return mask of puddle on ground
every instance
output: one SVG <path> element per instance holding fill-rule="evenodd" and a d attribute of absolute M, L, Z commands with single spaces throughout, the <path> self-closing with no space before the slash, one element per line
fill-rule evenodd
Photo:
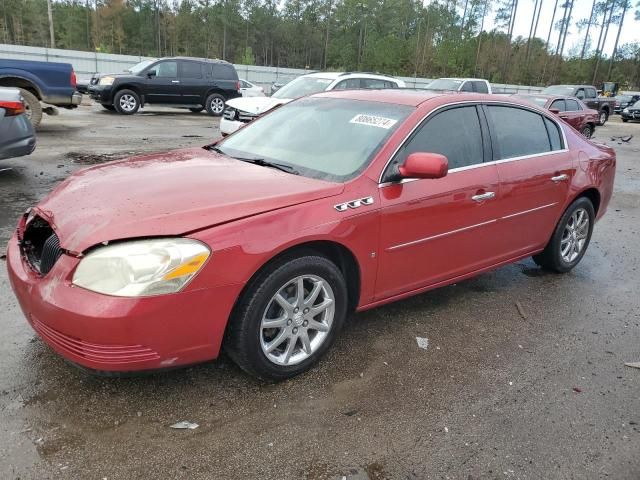
<path fill-rule="evenodd" d="M 70 152 L 65 155 L 66 158 L 71 159 L 74 163 L 78 164 L 87 165 L 94 165 L 103 163 L 123 158 L 132 155 L 128 153 L 95 154 L 86 153 L 78 152 Z"/>

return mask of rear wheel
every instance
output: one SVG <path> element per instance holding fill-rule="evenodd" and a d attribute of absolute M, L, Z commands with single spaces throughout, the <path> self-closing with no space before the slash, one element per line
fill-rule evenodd
<path fill-rule="evenodd" d="M 34 94 L 27 90 L 20 88 L 20 92 L 24 100 L 25 106 L 25 114 L 30 121 L 34 128 L 38 126 L 41 122 L 43 113 L 42 105 L 38 99 Z"/>
<path fill-rule="evenodd" d="M 543 268 L 560 273 L 568 272 L 578 264 L 586 251 L 592 234 L 595 217 L 593 205 L 587 197 L 580 197 L 569 206 L 559 221 L 549 242 L 543 251 L 533 257 L 534 261 Z"/>
<path fill-rule="evenodd" d="M 600 126 L 604 126 L 608 119 L 608 113 L 606 110 L 602 110 L 600 113 L 599 118 L 599 124 Z"/>
<path fill-rule="evenodd" d="M 583 136 L 589 139 L 592 137 L 593 133 L 593 127 L 590 125 L 586 125 L 582 128 L 581 132 Z"/>
<path fill-rule="evenodd" d="M 315 364 L 331 346 L 343 324 L 347 310 L 347 290 L 344 277 L 336 265 L 326 258 L 310 252 L 307 256 L 283 259 L 261 272 L 249 286 L 232 315 L 225 341 L 225 347 L 232 359 L 245 371 L 264 380 L 276 381 L 292 377 L 305 371 Z"/>
<path fill-rule="evenodd" d="M 117 92 L 114 98 L 114 105 L 115 109 L 118 113 L 126 115 L 130 115 L 135 114 L 138 110 L 140 106 L 140 101 L 139 97 L 135 91 L 124 89 Z"/>
<path fill-rule="evenodd" d="M 225 98 L 219 94 L 215 93 L 208 96 L 206 100 L 206 108 L 208 113 L 213 116 L 222 116 L 225 108 Z"/>
<path fill-rule="evenodd" d="M 628 119 L 622 118 L 622 120 L 624 123 L 628 122 Z"/>

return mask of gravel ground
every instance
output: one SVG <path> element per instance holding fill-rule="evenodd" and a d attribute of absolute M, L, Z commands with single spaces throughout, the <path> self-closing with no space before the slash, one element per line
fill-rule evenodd
<path fill-rule="evenodd" d="M 596 479 L 640 479 L 640 370 L 623 366 L 625 362 L 640 361 L 640 313 L 638 293 L 640 282 L 640 124 L 623 124 L 616 117 L 596 133 L 597 140 L 616 145 L 619 157 L 616 190 L 607 215 L 597 224 L 591 245 L 581 264 L 568 275 L 545 274 L 528 259 L 467 281 L 353 316 L 330 353 L 317 368 L 293 380 L 274 385 L 260 384 L 244 374 L 225 358 L 196 367 L 147 376 L 122 379 L 93 378 L 68 365 L 37 338 L 22 316 L 0 260 L 0 353 L 0 479 L 135 479 L 139 478 L 238 479 Z M 204 144 L 219 135 L 217 119 L 180 110 L 156 109 L 131 117 L 117 116 L 94 105 L 44 118 L 33 156 L 3 161 L 0 166 L 13 168 L 0 174 L 0 249 L 4 247 L 19 215 L 75 169 L 130 154 Z M 184 419 L 200 424 L 196 430 L 172 430 L 168 426 Z M 611 141 L 611 135 L 636 135 L 628 145 Z M 416 337 L 428 337 L 428 349 L 418 348 Z"/>

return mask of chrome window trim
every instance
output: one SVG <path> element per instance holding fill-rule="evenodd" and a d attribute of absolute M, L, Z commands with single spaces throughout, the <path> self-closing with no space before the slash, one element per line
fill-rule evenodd
<path fill-rule="evenodd" d="M 382 182 L 383 175 L 391 162 L 400 150 L 407 142 L 410 136 L 429 118 L 441 110 L 452 106 L 469 105 L 495 105 L 508 106 L 527 110 L 545 117 L 555 124 L 562 134 L 563 148 L 559 150 L 552 150 L 548 152 L 544 152 L 517 157 L 513 157 L 461 167 L 449 170 L 447 174 L 488 165 L 521 160 L 546 155 L 568 152 L 566 134 L 561 125 L 553 118 L 545 112 L 540 111 L 525 105 L 521 105 L 499 100 L 482 101 L 474 100 L 466 100 L 447 103 L 429 111 L 411 130 L 397 148 L 392 153 L 382 169 L 378 180 L 379 188 L 400 183 L 408 183 L 404 180 L 412 181 L 419 179 L 404 179 L 399 182 Z"/>

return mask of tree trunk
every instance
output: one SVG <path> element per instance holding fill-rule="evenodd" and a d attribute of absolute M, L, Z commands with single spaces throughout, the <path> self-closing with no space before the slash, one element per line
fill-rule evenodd
<path fill-rule="evenodd" d="M 581 52 L 580 58 L 581 62 L 584 58 L 586 51 L 586 49 L 589 38 L 590 29 L 593 22 L 593 18 L 597 1 L 598 0 L 594 0 L 592 5 L 591 12 L 587 26 L 587 28 L 583 45 Z"/>
<path fill-rule="evenodd" d="M 55 48 L 55 40 L 54 31 L 53 18 L 52 11 L 51 0 L 47 0 L 47 7 L 48 19 L 50 35 L 50 48 Z"/>
<path fill-rule="evenodd" d="M 478 36 L 478 42 L 476 56 L 475 66 L 474 71 L 477 76 L 479 57 L 481 49 L 481 38 L 484 26 L 484 22 L 486 17 L 489 0 L 485 0 L 482 19 L 480 28 Z"/>
<path fill-rule="evenodd" d="M 628 9 L 630 5 L 627 0 L 622 0 L 624 1 L 623 10 L 620 20 L 618 31 L 617 33 L 613 51 L 610 60 L 608 69 L 607 78 L 610 78 L 614 60 L 616 55 L 620 36 L 623 25 L 624 20 Z"/>
<path fill-rule="evenodd" d="M 595 85 L 595 83 L 598 71 L 601 58 L 601 52 L 605 45 L 611 20 L 616 4 L 616 0 L 613 0 L 609 12 L 608 20 L 606 17 L 607 11 L 605 11 L 605 15 L 603 18 L 604 35 L 602 39 L 602 43 L 598 52 L 597 53 L 596 63 L 592 80 L 592 84 Z"/>

